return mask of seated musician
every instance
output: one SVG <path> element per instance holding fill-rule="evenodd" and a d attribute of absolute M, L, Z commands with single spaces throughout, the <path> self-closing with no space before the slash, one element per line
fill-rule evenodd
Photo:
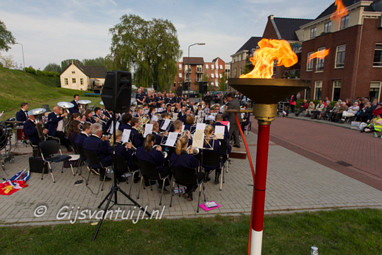
<path fill-rule="evenodd" d="M 72 145 L 76 144 L 75 143 L 76 138 L 81 132 L 80 127 L 81 129 L 81 125 L 80 121 L 76 120 L 71 120 L 73 121 L 69 122 L 68 133 L 68 138 Z"/>
<path fill-rule="evenodd" d="M 211 149 L 216 152 L 221 152 L 219 151 L 220 147 L 220 144 L 216 137 L 215 135 L 214 137 L 214 127 L 211 125 L 207 125 L 204 131 L 205 135 L 204 142 L 204 148 L 212 150 Z M 206 172 L 205 175 L 205 180 L 206 182 L 210 180 L 209 175 L 210 171 L 215 170 L 215 179 L 214 183 L 217 184 L 219 183 L 219 179 L 221 171 L 220 166 L 221 165 L 214 166 L 210 166 L 202 165 Z"/>
<path fill-rule="evenodd" d="M 53 108 L 53 112 L 51 112 L 48 116 L 47 129 L 49 130 L 48 135 L 54 137 L 56 137 L 60 139 L 60 144 L 64 145 L 70 153 L 71 150 L 72 151 L 69 140 L 65 137 L 65 133 L 63 132 L 64 128 L 63 118 L 69 114 L 67 113 L 61 113 L 61 109 L 58 105 Z"/>
<path fill-rule="evenodd" d="M 112 162 L 111 158 L 112 152 L 112 148 L 109 143 L 107 136 L 102 137 L 102 125 L 98 123 L 91 124 L 91 135 L 84 140 L 83 145 L 83 149 L 86 150 L 93 151 L 97 152 L 103 167 L 97 166 L 92 166 L 95 168 L 99 168 L 99 172 L 92 168 L 92 171 L 99 176 L 100 181 L 104 181 L 103 180 L 106 174 L 105 167 L 111 166 Z M 106 177 L 105 180 L 111 180 L 110 178 Z"/>
<path fill-rule="evenodd" d="M 77 113 L 79 113 L 79 107 L 78 103 L 79 99 L 79 95 L 76 94 L 72 97 L 74 98 L 73 101 L 70 102 L 75 106 L 71 108 L 69 110 L 70 114 Z"/>
<path fill-rule="evenodd" d="M 85 112 L 84 117 L 85 115 L 85 122 L 92 124 L 96 123 L 97 122 L 97 118 L 93 118 L 92 110 L 88 109 Z"/>
<path fill-rule="evenodd" d="M 152 121 L 151 124 L 153 124 L 153 130 L 152 134 L 154 134 L 156 138 L 155 143 L 155 145 L 160 145 L 162 140 L 162 137 L 159 132 L 159 123 L 156 121 Z"/>
<path fill-rule="evenodd" d="M 180 109 L 179 113 L 178 114 L 178 119 L 184 123 L 186 123 L 186 117 L 187 119 L 186 111 L 186 107 L 184 106 L 183 105 Z"/>
<path fill-rule="evenodd" d="M 21 108 L 16 114 L 16 121 L 23 122 L 18 125 L 23 125 L 24 122 L 28 120 L 28 103 L 23 102 L 22 104 L 21 102 Z"/>
<path fill-rule="evenodd" d="M 172 154 L 170 159 L 170 163 L 172 167 L 176 167 L 189 168 L 195 169 L 199 167 L 199 162 L 197 158 L 192 154 L 193 149 L 191 145 L 189 151 L 187 151 L 188 143 L 188 138 L 185 136 L 183 136 L 177 140 L 176 146 L 175 153 Z M 197 187 L 197 185 L 194 186 L 188 186 L 187 185 L 185 194 L 183 195 L 188 201 L 192 201 L 193 199 L 192 193 L 194 192 Z M 203 180 L 204 174 L 202 173 L 197 173 L 199 181 L 199 182 Z"/>
<path fill-rule="evenodd" d="M 122 116 L 121 121 L 121 122 L 118 128 L 122 133 L 124 129 L 129 129 L 133 128 L 131 126 L 132 115 L 128 113 L 126 113 Z"/>
<path fill-rule="evenodd" d="M 84 123 L 82 126 L 82 131 L 75 137 L 74 142 L 75 146 L 78 150 L 78 153 L 81 153 L 83 146 L 84 141 L 91 133 L 91 124 L 89 123 Z M 82 157 L 85 155 L 81 155 L 83 161 L 84 160 L 86 159 Z"/>
<path fill-rule="evenodd" d="M 170 170 L 166 167 L 165 166 L 165 158 L 163 154 L 162 153 L 162 147 L 160 146 L 156 146 L 156 148 L 153 148 L 155 143 L 155 135 L 151 134 L 150 134 L 146 136 L 143 146 L 138 147 L 136 153 L 136 157 L 138 160 L 147 161 L 155 164 L 161 176 L 165 176 L 169 174 Z M 147 186 L 148 184 L 147 180 L 146 179 L 145 182 Z"/>
<path fill-rule="evenodd" d="M 170 123 L 165 129 L 163 126 L 166 120 L 169 119 L 170 119 L 170 114 L 166 113 L 163 113 L 161 114 L 162 120 L 159 121 L 160 130 L 162 131 L 166 131 L 169 130 L 169 129 L 171 125 Z"/>
<path fill-rule="evenodd" d="M 195 122 L 195 117 L 192 115 L 187 115 L 185 126 L 185 130 L 190 130 L 188 131 L 193 132 L 195 128 L 194 124 Z"/>
<path fill-rule="evenodd" d="M 138 129 L 139 123 L 139 119 L 137 118 L 132 118 L 131 123 L 132 128 L 131 129 L 131 135 L 130 133 L 132 143 L 135 148 L 137 148 L 143 145 L 143 137 L 141 133 L 139 133 Z"/>
<path fill-rule="evenodd" d="M 39 123 L 40 127 L 37 127 L 36 120 L 34 115 L 29 115 L 29 116 L 28 120 L 24 122 L 24 131 L 25 133 L 28 137 L 32 145 L 39 145 L 39 143 L 43 141 L 42 137 L 48 133 L 48 129 L 43 129 L 41 125 Z M 36 128 L 40 128 L 41 131 L 37 131 L 39 130 Z"/>
<path fill-rule="evenodd" d="M 228 141 L 229 134 L 228 127 L 226 125 L 222 124 L 223 119 L 223 115 L 221 114 L 217 114 L 215 118 L 215 122 L 211 125 L 215 128 L 215 126 L 225 126 L 224 136 L 224 140 Z"/>

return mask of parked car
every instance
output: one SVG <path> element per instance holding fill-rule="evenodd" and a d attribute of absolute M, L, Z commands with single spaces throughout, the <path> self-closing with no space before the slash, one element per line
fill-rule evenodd
<path fill-rule="evenodd" d="M 187 98 L 197 98 L 199 97 L 199 93 L 195 91 L 191 90 L 186 90 L 182 91 L 182 93 L 183 96 L 186 95 L 189 97 Z"/>

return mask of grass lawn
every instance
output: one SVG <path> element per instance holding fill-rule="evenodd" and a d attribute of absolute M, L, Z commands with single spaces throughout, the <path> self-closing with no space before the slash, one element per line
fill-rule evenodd
<path fill-rule="evenodd" d="M 0 112 L 4 111 L 4 115 L 1 120 L 3 121 L 11 117 L 14 117 L 16 112 L 20 109 L 20 103 L 25 102 L 29 102 L 29 109 L 40 108 L 44 104 L 48 104 L 52 110 L 53 106 L 57 104 L 60 101 L 73 101 L 73 94 L 79 94 L 81 99 L 86 99 L 91 100 L 93 105 L 99 106 L 99 102 L 101 101 L 100 97 L 88 97 L 80 96 L 87 91 L 81 91 L 59 88 L 59 78 L 40 76 L 27 73 L 20 70 L 12 70 L 4 68 L 0 68 Z"/>
<path fill-rule="evenodd" d="M 115 222 L 109 221 L 104 223 L 96 241 L 92 243 L 91 239 L 96 227 L 89 224 L 62 225 L 35 227 L 8 227 L 0 228 L 0 248 L 1 254 L 172 254 L 246 254 L 249 224 L 249 216 L 240 217 L 225 217 L 148 221 L 141 221 L 134 225 L 131 221 Z M 362 209 L 364 210 L 348 210 L 269 216 L 265 216 L 264 229 L 263 254 L 310 254 L 310 247 L 315 244 L 319 249 L 319 254 L 370 254 L 374 255 L 382 253 L 382 210 Z"/>

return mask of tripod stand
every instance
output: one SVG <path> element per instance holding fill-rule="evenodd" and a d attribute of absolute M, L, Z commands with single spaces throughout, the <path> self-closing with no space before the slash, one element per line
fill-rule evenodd
<path fill-rule="evenodd" d="M 113 185 L 111 189 L 104 199 L 102 201 L 98 207 L 99 209 L 106 201 L 106 204 L 103 210 L 103 214 L 101 219 L 100 219 L 98 223 L 97 228 L 93 236 L 92 241 L 96 241 L 95 240 L 105 217 L 106 212 L 110 209 L 115 205 L 137 206 L 138 208 L 144 212 L 151 218 L 151 214 L 142 208 L 142 206 L 140 205 L 127 194 L 119 187 L 117 183 L 117 179 L 115 169 L 116 161 L 115 163 L 116 158 L 115 156 L 116 152 L 115 141 L 116 135 L 115 137 L 116 129 L 116 122 L 115 113 L 113 113 L 112 122 L 113 120 L 113 161 L 112 163 L 114 171 L 113 181 Z M 131 204 L 122 204 L 118 203 L 118 192 L 122 193 L 121 194 L 132 202 Z M 114 202 L 113 203 L 114 204 L 110 205 L 112 201 Z M 114 201 L 113 200 L 113 196 L 114 197 Z"/>

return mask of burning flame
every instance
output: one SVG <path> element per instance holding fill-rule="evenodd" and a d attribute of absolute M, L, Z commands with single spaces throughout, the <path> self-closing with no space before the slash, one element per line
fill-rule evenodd
<path fill-rule="evenodd" d="M 267 39 L 262 39 L 258 44 L 260 48 L 255 51 L 253 57 L 250 58 L 250 60 L 254 66 L 254 69 L 250 73 L 241 75 L 240 78 L 271 78 L 273 74 L 274 61 L 277 60 L 277 65 L 282 66 L 289 67 L 294 65 L 298 62 L 298 58 L 296 54 L 292 50 L 290 45 L 287 41 L 283 40 Z"/>
<path fill-rule="evenodd" d="M 332 14 L 330 18 L 333 22 L 334 21 L 340 22 L 342 18 L 348 14 L 348 10 L 343 3 L 342 0 L 336 0 L 335 3 L 336 7 L 337 5 L 337 10 L 334 12 Z"/>
<path fill-rule="evenodd" d="M 329 54 L 329 49 L 325 49 L 318 51 L 310 55 L 308 59 L 308 64 L 312 59 L 317 58 L 318 58 L 322 60 L 323 59 Z"/>

